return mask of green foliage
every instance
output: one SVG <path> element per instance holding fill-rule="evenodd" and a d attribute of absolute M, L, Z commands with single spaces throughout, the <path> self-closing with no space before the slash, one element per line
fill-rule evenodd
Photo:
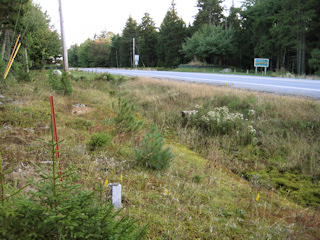
<path fill-rule="evenodd" d="M 18 82 L 29 82 L 31 81 L 31 77 L 29 73 L 27 71 L 25 64 L 23 64 L 18 71 L 18 76 L 17 78 Z"/>
<path fill-rule="evenodd" d="M 150 67 L 155 67 L 156 65 L 157 58 L 156 51 L 157 37 L 157 33 L 154 21 L 153 20 L 148 13 L 145 13 L 145 14 L 140 25 L 139 26 L 139 48 L 140 52 L 139 54 L 141 59 L 140 63 L 143 63 L 143 66 Z"/>
<path fill-rule="evenodd" d="M 36 122 L 40 123 L 44 123 L 48 120 L 48 116 L 46 110 L 37 106 L 17 107 L 18 106 L 9 105 L 5 105 L 3 108 L 3 112 L 6 114 L 0 114 L 0 123 L 5 124 L 5 123 L 14 126 L 34 127 L 34 123 Z"/>
<path fill-rule="evenodd" d="M 79 47 L 76 43 L 75 45 L 72 45 L 68 50 L 68 62 L 70 66 L 74 67 L 78 67 L 80 66 L 79 61 Z"/>
<path fill-rule="evenodd" d="M 253 184 L 258 187 L 265 187 L 269 188 L 273 186 L 283 195 L 292 199 L 296 202 L 303 206 L 308 207 L 312 206 L 320 209 L 320 188 L 316 181 L 310 177 L 302 176 L 300 170 L 301 169 L 293 169 L 284 171 L 280 171 L 272 167 L 267 167 L 269 168 L 263 170 L 252 172 L 244 172 L 243 175 L 247 179 Z"/>
<path fill-rule="evenodd" d="M 73 91 L 73 88 L 70 80 L 68 76 L 64 71 L 61 76 L 61 78 L 58 74 L 54 74 L 54 70 L 49 73 L 49 81 L 51 85 L 52 89 L 61 94 L 66 95 L 72 95 Z"/>
<path fill-rule="evenodd" d="M 93 64 L 94 60 L 94 56 L 91 50 L 91 44 L 92 40 L 89 39 L 80 45 L 78 52 L 78 59 L 80 67 L 91 67 L 95 66 Z"/>
<path fill-rule="evenodd" d="M 162 170 L 168 168 L 173 158 L 174 157 L 169 148 L 164 148 L 164 141 L 163 137 L 161 133 L 157 131 L 156 125 L 151 126 L 151 132 L 147 134 L 143 137 L 142 145 L 139 149 L 135 149 L 135 159 L 137 163 L 148 168 L 156 170 Z"/>
<path fill-rule="evenodd" d="M 83 118 L 78 117 L 73 120 L 67 123 L 66 124 L 66 125 L 71 127 L 75 129 L 84 130 L 86 130 L 92 126 L 93 126 L 93 121 L 87 120 Z"/>
<path fill-rule="evenodd" d="M 81 185 L 75 183 L 77 176 L 74 170 L 70 167 L 63 170 L 63 174 L 58 174 L 58 163 L 55 157 L 55 148 L 56 144 L 51 143 L 53 164 L 51 173 L 42 168 L 36 166 L 39 174 L 40 180 L 29 179 L 29 183 L 34 187 L 28 193 L 27 197 L 23 196 L 16 198 L 14 204 L 6 206 L 2 203 L 0 223 L 2 224 L 1 233 L 2 237 L 6 239 L 142 239 L 145 234 L 145 229 L 140 230 L 137 226 L 135 220 L 119 216 L 120 211 L 114 212 L 112 204 L 106 203 L 98 202 L 96 198 L 96 192 L 83 190 Z M 3 174 L 1 174 L 2 180 L 1 185 L 3 190 Z M 4 196 L 4 190 L 1 195 Z M 105 191 L 101 188 L 100 191 Z"/>
<path fill-rule="evenodd" d="M 196 32 L 192 37 L 187 39 L 186 43 L 182 44 L 182 52 L 189 58 L 196 57 L 202 60 L 207 60 L 209 63 L 211 58 L 212 60 L 214 56 L 219 57 L 219 65 L 223 65 L 223 57 L 232 55 L 236 51 L 235 44 L 234 32 L 232 28 L 224 29 L 223 27 L 214 25 L 205 26 Z"/>
<path fill-rule="evenodd" d="M 311 57 L 312 57 L 308 62 L 310 67 L 313 69 L 317 70 L 316 74 L 320 75 L 320 49 L 314 49 L 311 53 Z"/>
<path fill-rule="evenodd" d="M 28 48 L 28 54 L 31 60 L 31 65 L 36 66 L 39 68 L 43 68 L 44 64 L 53 60 L 57 60 L 61 55 L 61 44 L 60 37 L 57 31 L 52 29 L 50 25 L 50 18 L 46 13 L 42 12 L 40 6 L 33 3 L 29 1 L 24 18 L 24 19 L 20 21 L 25 23 L 24 29 L 25 28 L 30 19 L 29 25 L 23 40 L 24 40 L 22 44 Z"/>
<path fill-rule="evenodd" d="M 114 75 L 113 75 L 109 73 L 103 73 L 105 74 L 98 75 L 96 78 L 96 80 L 104 81 L 111 82 L 109 81 L 114 81 L 115 79 Z"/>
<path fill-rule="evenodd" d="M 6 67 L 6 64 L 4 60 L 2 60 L 2 56 L 0 52 L 0 77 L 3 78 Z"/>
<path fill-rule="evenodd" d="M 130 16 L 127 20 L 125 26 L 123 30 L 121 39 L 120 44 L 121 66 L 124 67 L 132 67 L 132 48 L 133 38 L 138 39 L 138 26 L 136 20 L 135 20 Z"/>
<path fill-rule="evenodd" d="M 106 145 L 110 143 L 110 136 L 104 133 L 93 133 L 90 138 L 89 143 L 88 141 L 88 146 L 90 151 L 94 151 L 95 150 L 106 146 Z"/>
<path fill-rule="evenodd" d="M 114 110 L 115 110 L 117 115 L 113 118 L 113 120 L 116 125 L 117 132 L 121 133 L 122 132 L 136 132 L 140 130 L 142 126 L 143 122 L 141 120 L 137 121 L 135 115 L 134 117 L 135 109 L 135 108 L 133 104 L 129 104 L 128 100 L 123 99 L 119 97 L 117 107 L 113 102 L 112 106 Z"/>
<path fill-rule="evenodd" d="M 168 11 L 160 27 L 158 37 L 157 51 L 158 57 L 158 66 L 168 68 L 175 67 L 182 63 L 182 56 L 179 52 L 187 34 L 186 26 L 184 21 L 178 17 L 174 2 Z"/>
<path fill-rule="evenodd" d="M 199 10 L 199 11 L 196 16 L 196 17 L 194 24 L 194 28 L 199 29 L 203 26 L 208 24 L 211 25 L 219 25 L 221 21 L 221 19 L 223 19 L 222 11 L 223 9 L 221 5 L 221 0 L 198 0 L 197 6 Z"/>

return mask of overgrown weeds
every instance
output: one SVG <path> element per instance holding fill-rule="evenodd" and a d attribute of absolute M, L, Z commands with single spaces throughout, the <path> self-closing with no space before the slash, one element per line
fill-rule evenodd
<path fill-rule="evenodd" d="M 291 97 L 275 96 L 264 94 L 249 93 L 242 90 L 224 89 L 220 87 L 144 79 L 140 79 L 135 81 L 129 82 L 122 87 L 122 91 L 139 106 L 143 106 L 139 110 L 159 125 L 170 137 L 173 132 L 179 142 L 198 152 L 203 156 L 209 159 L 214 159 L 218 151 L 228 156 L 219 160 L 219 162 L 241 176 L 244 172 L 259 171 L 271 166 L 282 172 L 291 171 L 295 169 L 299 169 L 300 174 L 310 179 L 318 179 L 320 170 L 318 152 L 319 139 L 315 136 L 320 135 L 319 122 L 320 106 L 318 102 L 311 100 Z M 317 205 L 309 202 L 304 206 Z M 165 94 L 160 90 L 166 88 Z M 287 195 L 291 196 L 290 191 Z M 318 187 L 316 191 L 320 191 Z"/>
<path fill-rule="evenodd" d="M 317 140 L 319 104 L 314 101 L 296 98 L 273 96 L 219 87 L 144 79 L 128 79 L 120 84 L 114 84 L 108 81 L 95 80 L 98 74 L 74 72 L 72 82 L 74 91 L 72 96 L 55 95 L 59 138 L 65 140 L 59 145 L 63 163 L 73 165 L 75 176 L 73 185 L 81 184 L 73 193 L 88 192 L 73 198 L 86 203 L 86 199 L 93 199 L 94 206 L 101 206 L 101 192 L 97 191 L 106 179 L 110 182 L 120 182 L 123 190 L 122 201 L 123 209 L 120 215 L 129 218 L 141 219 L 135 224 L 141 226 L 149 224 L 146 238 L 153 239 L 210 239 L 214 238 L 223 239 L 295 239 L 318 239 L 320 235 L 319 229 L 320 215 L 312 198 L 294 198 L 313 189 L 315 193 L 318 189 L 317 166 L 318 144 Z M 25 186 L 25 175 L 40 182 L 34 164 L 45 166 L 44 175 L 50 168 L 50 163 L 45 163 L 51 155 L 42 140 L 50 141 L 46 114 L 50 106 L 46 103 L 51 92 L 47 74 L 31 72 L 33 82 L 17 84 L 11 77 L 1 94 L 5 96 L 4 105 L 0 109 L 1 120 L 0 137 L 4 171 L 14 166 L 14 172 L 5 176 L 5 185 L 18 189 Z M 135 149 L 143 149 L 155 139 L 164 140 L 163 148 L 170 147 L 170 151 L 175 157 L 170 160 L 170 167 L 160 171 L 147 169 L 135 161 Z M 228 124 L 227 129 L 206 130 L 218 125 L 208 126 L 182 118 L 181 111 L 199 110 L 199 118 L 223 107 L 228 108 L 228 114 L 242 114 L 243 118 L 237 124 Z M 127 112 L 117 106 L 119 97 L 128 103 L 129 109 L 127 114 L 144 123 L 138 131 L 118 131 L 115 119 L 118 111 Z M 94 133 L 108 135 L 107 144 L 90 152 L 88 143 Z M 74 104 L 84 104 L 94 110 L 76 116 L 72 110 Z M 249 124 L 255 129 L 256 142 L 241 137 L 241 133 L 250 132 Z M 15 124 L 12 115 L 16 108 L 22 109 L 20 124 Z M 150 141 L 150 126 L 158 125 L 156 132 L 161 133 L 163 137 L 153 137 Z M 41 112 L 29 120 L 23 118 L 27 107 L 34 112 Z M 75 219 L 79 210 L 73 209 L 61 213 Z M 63 178 L 69 181 L 66 168 L 63 164 Z M 62 237 L 71 229 L 66 221 L 66 230 L 61 230 Z M 82 234 L 78 227 L 74 226 L 74 233 Z M 23 191 L 25 198 L 32 195 L 25 194 L 34 188 Z M 67 202 L 60 209 L 68 209 Z M 38 216 L 38 212 L 32 210 L 34 216 Z M 29 207 L 34 209 L 34 200 Z M 63 221 L 59 214 L 56 220 Z M 74 80 L 82 75 L 86 78 Z M 45 226 L 37 219 L 38 225 Z M 129 110 L 133 103 L 134 111 Z M 63 184 L 57 181 L 62 190 Z M 130 126 L 132 121 L 124 122 Z"/>
<path fill-rule="evenodd" d="M 25 195 L 14 196 L 22 190 L 20 189 L 10 194 L 10 204 L 5 204 L 8 200 L 5 193 L 5 189 L 9 184 L 5 184 L 4 180 L 4 176 L 14 171 L 14 167 L 3 172 L 1 155 L 0 154 L 1 190 L 1 217 L 0 221 L 2 226 L 0 232 L 3 238 L 8 239 L 96 239 L 142 239 L 145 234 L 145 228 L 139 229 L 136 224 L 135 220 L 125 216 L 119 217 L 120 211 L 113 212 L 113 206 L 108 202 L 101 202 L 103 197 L 96 198 L 103 194 L 104 190 L 101 183 L 101 195 L 94 191 L 83 190 L 81 185 L 75 183 L 77 179 L 78 175 L 72 167 L 64 168 L 62 172 L 59 168 L 61 159 L 56 159 L 56 144 L 53 139 L 48 145 L 52 148 L 51 171 L 46 170 L 44 167 L 35 166 L 39 174 L 37 177 L 29 178 L 29 182 L 32 187 Z"/>

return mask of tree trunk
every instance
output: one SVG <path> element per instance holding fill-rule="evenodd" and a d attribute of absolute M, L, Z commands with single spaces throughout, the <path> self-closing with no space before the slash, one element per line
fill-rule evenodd
<path fill-rule="evenodd" d="M 302 24 L 303 28 L 302 33 L 302 40 L 301 38 L 302 42 L 301 63 L 301 74 L 304 75 L 305 73 L 305 66 L 306 50 L 306 31 L 305 33 L 306 25 L 306 21 L 303 20 Z"/>
<path fill-rule="evenodd" d="M 223 62 L 223 56 L 224 55 L 220 54 L 219 59 L 219 66 L 222 66 Z"/>
<path fill-rule="evenodd" d="M 28 58 L 27 49 L 25 46 L 25 53 L 26 65 L 26 69 L 27 73 L 29 73 L 29 69 Z"/>
<path fill-rule="evenodd" d="M 285 68 L 286 54 L 286 47 L 284 50 L 282 63 L 281 68 Z"/>
<path fill-rule="evenodd" d="M 7 40 L 8 30 L 5 30 L 4 35 L 3 42 L 2 43 L 1 56 L 2 60 L 1 58 L 2 61 L 4 59 L 6 44 Z"/>

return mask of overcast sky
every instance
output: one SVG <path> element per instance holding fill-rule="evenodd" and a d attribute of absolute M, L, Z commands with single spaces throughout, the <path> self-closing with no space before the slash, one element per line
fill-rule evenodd
<path fill-rule="evenodd" d="M 77 44 L 79 45 L 89 38 L 93 38 L 94 34 L 99 34 L 103 30 L 111 31 L 116 34 L 120 34 L 125 26 L 125 24 L 130 15 L 139 24 L 145 12 L 148 12 L 153 20 L 155 21 L 156 27 L 159 27 L 167 12 L 171 5 L 172 0 L 88 0 L 62 0 L 62 5 L 65 25 L 66 41 L 68 48 L 72 45 Z M 186 24 L 193 23 L 194 17 L 198 11 L 196 7 L 197 0 L 175 0 L 176 8 L 179 16 L 182 17 Z M 40 4 L 43 11 L 47 11 L 47 13 L 51 19 L 51 22 L 60 34 L 59 11 L 59 4 L 58 0 L 33 0 L 33 2 Z M 225 0 L 223 6 L 231 7 L 232 0 Z M 239 6 L 239 0 L 235 0 L 235 5 Z"/>

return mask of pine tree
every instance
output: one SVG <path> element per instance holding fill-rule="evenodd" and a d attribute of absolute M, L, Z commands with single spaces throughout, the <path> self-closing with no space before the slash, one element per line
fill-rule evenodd
<path fill-rule="evenodd" d="M 144 66 L 149 67 L 154 67 L 156 64 L 157 59 L 156 52 L 157 37 L 157 33 L 154 21 L 153 20 L 148 13 L 145 13 L 145 14 L 140 25 L 139 26 L 140 31 L 139 42 L 137 49 L 140 56 L 140 61 Z"/>
<path fill-rule="evenodd" d="M 194 28 L 195 26 L 196 30 L 200 29 L 203 25 L 216 25 L 216 26 L 220 24 L 223 17 L 222 12 L 223 9 L 221 5 L 222 1 L 223 0 L 198 0 L 197 6 L 199 10 L 199 11 L 196 16 L 196 19 L 194 23 Z"/>
<path fill-rule="evenodd" d="M 132 57 L 133 49 L 133 38 L 137 39 L 138 35 L 138 29 L 137 22 L 130 16 L 127 21 L 124 29 L 123 30 L 120 47 L 121 60 L 123 68 L 124 67 L 130 67 L 132 66 L 133 56 Z"/>
<path fill-rule="evenodd" d="M 156 170 L 162 170 L 168 168 L 172 159 L 173 159 L 173 155 L 170 150 L 170 148 L 164 148 L 164 141 L 163 137 L 161 133 L 157 131 L 156 125 L 152 125 L 150 133 L 144 136 L 141 148 L 135 150 L 135 156 L 137 163 L 149 168 Z"/>
<path fill-rule="evenodd" d="M 182 48 L 182 44 L 187 36 L 187 31 L 185 23 L 182 19 L 178 17 L 177 11 L 176 11 L 174 2 L 173 2 L 164 19 L 160 27 L 160 30 L 158 36 L 157 52 L 158 54 L 158 66 L 169 68 L 178 66 L 183 60 L 182 54 L 179 52 Z"/>

